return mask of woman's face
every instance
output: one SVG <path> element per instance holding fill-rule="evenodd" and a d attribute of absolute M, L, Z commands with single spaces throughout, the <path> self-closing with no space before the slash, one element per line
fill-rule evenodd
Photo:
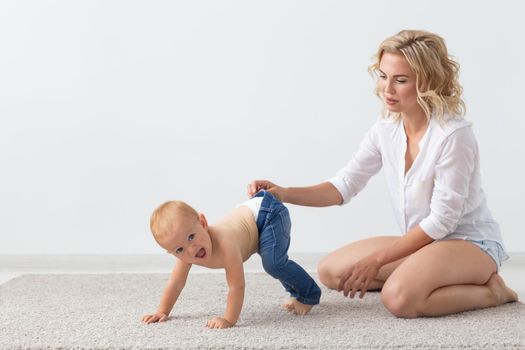
<path fill-rule="evenodd" d="M 417 102 L 416 75 L 402 54 L 395 54 L 384 52 L 379 65 L 378 73 L 379 77 L 378 84 L 380 95 L 384 102 L 386 107 L 389 111 L 404 114 L 409 114 L 422 111 L 422 109 Z"/>

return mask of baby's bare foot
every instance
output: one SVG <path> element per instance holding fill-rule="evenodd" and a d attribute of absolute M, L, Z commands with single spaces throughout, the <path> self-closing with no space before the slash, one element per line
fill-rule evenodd
<path fill-rule="evenodd" d="M 285 310 L 290 312 L 294 312 L 294 305 L 293 300 L 295 300 L 294 298 L 290 298 L 283 302 L 283 305 L 282 303 L 281 308 Z"/>
<path fill-rule="evenodd" d="M 298 301 L 294 298 L 290 298 L 284 302 L 281 306 L 284 309 L 294 314 L 299 315 L 305 315 L 312 309 L 313 305 L 304 304 Z"/>
<path fill-rule="evenodd" d="M 486 284 L 487 288 L 488 286 L 492 292 L 496 297 L 496 305 L 499 305 L 510 302 L 514 302 L 518 300 L 518 295 L 511 289 L 506 286 L 502 278 L 495 272 L 490 278 Z"/>

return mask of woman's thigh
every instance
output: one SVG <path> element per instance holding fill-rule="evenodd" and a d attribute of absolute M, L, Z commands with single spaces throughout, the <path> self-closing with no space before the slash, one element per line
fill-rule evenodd
<path fill-rule="evenodd" d="M 449 240 L 447 241 L 437 241 L 426 246 L 411 255 L 393 271 L 384 286 L 383 293 L 406 300 L 419 301 L 426 299 L 436 289 L 446 286 L 470 284 L 481 285 L 485 284 L 496 270 L 496 264 L 492 258 L 475 245 L 467 241 L 459 240 Z"/>
<path fill-rule="evenodd" d="M 379 250 L 387 247 L 393 244 L 400 237 L 392 236 L 381 236 L 360 240 L 342 247 L 324 257 L 318 264 L 318 272 L 320 281 L 329 288 L 336 289 L 339 283 L 341 275 L 345 272 L 355 263 L 361 259 Z M 385 265 L 381 268 L 375 281 L 371 284 L 370 289 L 380 289 L 385 281 L 391 274 L 406 258 L 404 258 Z"/>

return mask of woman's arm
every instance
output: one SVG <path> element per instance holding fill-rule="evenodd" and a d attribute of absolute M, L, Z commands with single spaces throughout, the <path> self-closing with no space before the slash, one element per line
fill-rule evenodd
<path fill-rule="evenodd" d="M 463 215 L 470 212 L 479 205 L 484 196 L 481 188 L 479 170 L 479 155 L 477 143 L 472 129 L 468 127 L 456 131 L 445 140 L 441 153 L 435 164 L 435 173 L 429 215 L 418 224 L 432 239 L 440 239 L 455 231 Z"/>
<path fill-rule="evenodd" d="M 316 185 L 304 187 L 292 187 L 284 188 L 266 180 L 256 180 L 249 184 L 247 192 L 250 197 L 254 195 L 260 190 L 264 189 L 278 197 L 281 201 L 302 206 L 323 207 L 335 205 L 341 205 L 347 202 L 361 191 L 366 185 L 369 179 L 376 174 L 382 168 L 382 158 L 378 140 L 378 124 L 376 123 L 367 133 L 356 152 L 344 168 L 340 169 L 334 177 L 326 181 Z"/>
<path fill-rule="evenodd" d="M 416 225 L 392 244 L 391 246 L 375 253 L 374 256 L 380 264 L 382 266 L 407 256 L 415 252 L 433 241 L 434 240 L 424 232 L 419 225 Z"/>
<path fill-rule="evenodd" d="M 266 180 L 256 180 L 249 184 L 247 191 L 249 196 L 251 197 L 261 190 L 265 190 L 271 193 L 284 202 L 297 205 L 317 207 L 322 207 L 342 204 L 343 199 L 336 187 L 329 182 L 324 182 L 316 185 L 304 187 L 292 187 L 284 188 Z"/>

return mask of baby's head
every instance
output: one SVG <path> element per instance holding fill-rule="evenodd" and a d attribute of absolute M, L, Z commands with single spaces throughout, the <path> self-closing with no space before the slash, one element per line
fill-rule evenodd
<path fill-rule="evenodd" d="M 150 223 L 150 228 L 157 243 L 169 253 L 174 255 L 186 263 L 197 264 L 201 263 L 211 255 L 212 251 L 212 246 L 210 237 L 208 231 L 208 225 L 205 217 L 183 201 L 169 201 L 156 208 L 151 216 Z"/>

